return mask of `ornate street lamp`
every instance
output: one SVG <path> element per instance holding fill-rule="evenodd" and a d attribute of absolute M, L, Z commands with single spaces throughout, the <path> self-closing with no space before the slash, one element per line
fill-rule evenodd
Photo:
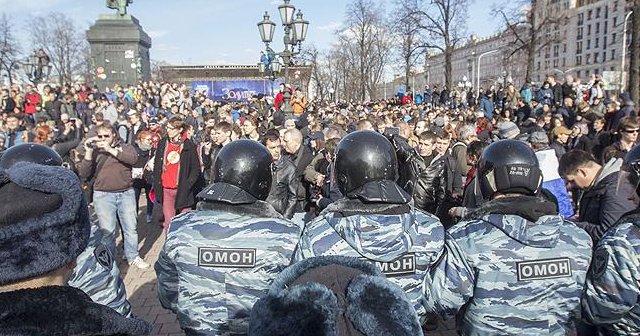
<path fill-rule="evenodd" d="M 305 20 L 301 11 L 296 12 L 296 8 L 290 2 L 290 0 L 283 0 L 282 4 L 278 6 L 278 9 L 284 30 L 284 34 L 283 38 L 284 48 L 283 52 L 277 53 L 273 52 L 269 46 L 273 39 L 273 35 L 275 30 L 275 24 L 270 19 L 268 12 L 265 12 L 263 19 L 257 24 L 261 38 L 265 45 L 269 54 L 269 63 L 265 65 L 267 69 L 271 68 L 272 72 L 280 72 L 273 67 L 278 65 L 271 65 L 272 62 L 276 61 L 277 56 L 281 58 L 284 65 L 284 78 L 285 84 L 288 80 L 288 69 L 292 58 L 300 53 L 302 43 L 305 39 L 308 31 L 309 21 Z"/>

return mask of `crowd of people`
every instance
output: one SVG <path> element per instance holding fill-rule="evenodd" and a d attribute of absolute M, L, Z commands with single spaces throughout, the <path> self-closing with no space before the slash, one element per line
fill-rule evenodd
<path fill-rule="evenodd" d="M 133 317 L 117 270 L 116 229 L 121 227 L 124 257 L 131 266 L 143 269 L 155 262 L 160 303 L 175 312 L 187 335 L 289 335 L 308 334 L 417 335 L 434 328 L 436 316 L 456 316 L 460 334 L 638 334 L 640 229 L 637 221 L 640 150 L 637 145 L 640 122 L 629 94 L 608 94 L 597 77 L 586 86 L 568 75 L 562 84 L 551 75 L 539 86 L 494 85 L 483 90 L 481 96 L 430 86 L 386 100 L 329 102 L 308 99 L 301 89 L 282 84 L 274 98 L 260 94 L 244 102 L 213 102 L 205 92 L 193 91 L 185 84 L 148 81 L 101 91 L 85 84 L 12 86 L 1 91 L 0 148 L 0 195 L 12 209 L 0 221 L 0 255 L 5 255 L 0 286 L 0 302 L 19 299 L 24 303 L 50 292 L 16 292 L 35 285 L 45 286 L 70 284 L 90 295 L 97 305 L 89 307 L 113 323 L 94 333 L 148 334 L 149 326 Z M 167 239 L 157 262 L 138 255 L 138 225 L 159 225 Z M 28 329 L 0 312 L 0 331 L 29 335 Z M 33 212 L 17 206 L 13 192 L 35 199 Z M 94 303 L 68 290 L 64 296 L 83 308 Z M 38 257 L 24 249 L 44 242 L 50 247 Z M 393 302 L 398 311 L 373 308 L 376 302 Z M 15 237 L 40 237 L 22 247 Z M 131 321 L 121 320 L 99 304 L 106 305 Z M 75 244 L 58 237 L 75 235 Z M 39 258 L 56 259 L 46 266 Z M 111 279 L 99 284 L 90 277 Z M 63 219 L 60 210 L 76 217 Z"/>

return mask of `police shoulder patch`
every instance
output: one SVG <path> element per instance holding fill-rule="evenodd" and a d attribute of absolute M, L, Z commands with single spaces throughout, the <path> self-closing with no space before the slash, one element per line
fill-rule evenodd
<path fill-rule="evenodd" d="M 541 280 L 557 278 L 570 277 L 572 276 L 572 271 L 571 260 L 568 258 L 555 258 L 551 259 L 544 259 L 529 261 L 517 262 L 517 275 L 518 281 L 537 280 Z"/>
<path fill-rule="evenodd" d="M 103 244 L 99 244 L 95 249 L 94 251 L 94 255 L 98 263 L 107 269 L 111 269 L 113 265 L 113 258 L 110 250 Z"/>
<path fill-rule="evenodd" d="M 406 253 L 401 257 L 389 262 L 375 262 L 376 266 L 379 268 L 382 273 L 389 277 L 400 276 L 416 273 L 416 260 L 415 253 Z"/>
<path fill-rule="evenodd" d="M 251 268 L 255 267 L 256 259 L 256 248 L 236 248 L 232 249 L 226 248 L 216 248 L 202 247 L 198 249 L 198 265 L 206 267 L 218 267 L 241 268 Z"/>
<path fill-rule="evenodd" d="M 603 275 L 607 268 L 609 256 L 609 253 L 603 248 L 599 248 L 601 249 L 596 250 L 593 257 L 593 261 L 591 269 L 591 274 L 593 278 L 599 278 Z"/>

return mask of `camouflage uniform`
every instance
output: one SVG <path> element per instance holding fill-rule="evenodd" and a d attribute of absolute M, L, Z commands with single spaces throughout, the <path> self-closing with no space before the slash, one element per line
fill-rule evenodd
<path fill-rule="evenodd" d="M 640 276 L 640 213 L 636 212 L 630 216 L 626 216 L 621 219 L 620 223 L 610 229 L 598 243 L 595 249 L 594 258 L 587 282 L 585 294 L 582 301 L 584 314 L 588 320 L 598 324 L 604 334 L 615 335 L 640 335 Z"/>
<path fill-rule="evenodd" d="M 580 299 L 591 257 L 592 240 L 585 231 L 555 215 L 540 216 L 535 222 L 516 215 L 494 214 L 480 215 L 472 220 L 460 222 L 447 231 L 444 257 L 425 279 L 424 288 L 428 308 L 445 315 L 452 315 L 458 312 L 457 327 L 460 335 L 564 335 L 575 331 L 575 323 L 580 317 Z"/>
<path fill-rule="evenodd" d="M 390 280 L 405 290 L 409 299 L 413 304 L 419 316 L 423 317 L 427 314 L 422 302 L 422 281 L 430 265 L 438 259 L 443 250 L 444 230 L 438 219 L 419 210 L 412 209 L 409 205 L 385 204 L 364 204 L 359 201 L 344 198 L 330 205 L 313 221 L 304 228 L 294 257 L 297 261 L 321 255 L 337 255 L 359 257 L 376 263 Z"/>
<path fill-rule="evenodd" d="M 131 306 L 127 299 L 125 287 L 120 274 L 118 266 L 113 257 L 115 254 L 115 246 L 105 244 L 103 231 L 99 229 L 95 212 L 90 206 L 91 222 L 91 234 L 88 246 L 76 259 L 76 265 L 70 278 L 68 284 L 81 290 L 91 297 L 94 302 L 107 306 L 115 310 L 122 315 L 127 317 L 131 317 Z"/>
<path fill-rule="evenodd" d="M 247 334 L 250 310 L 254 303 L 267 292 L 271 282 L 280 271 L 290 264 L 299 229 L 295 225 L 284 219 L 267 203 L 259 201 L 252 204 L 232 206 L 224 203 L 200 203 L 198 210 L 177 216 L 171 221 L 165 244 L 155 265 L 158 281 L 158 294 L 162 306 L 176 313 L 182 328 L 190 335 L 242 335 Z"/>

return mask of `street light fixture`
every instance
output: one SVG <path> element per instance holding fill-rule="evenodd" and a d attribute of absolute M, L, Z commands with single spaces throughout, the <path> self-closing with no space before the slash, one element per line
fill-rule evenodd
<path fill-rule="evenodd" d="M 477 68 L 477 73 L 476 77 L 477 83 L 477 97 L 480 97 L 480 84 L 481 80 L 480 76 L 481 62 L 482 57 L 500 51 L 499 49 L 495 49 L 483 53 L 478 56 L 476 68 Z"/>
<path fill-rule="evenodd" d="M 266 65 L 267 69 L 271 63 L 279 56 L 284 64 L 284 78 L 285 84 L 288 80 L 288 70 L 292 57 L 298 55 L 301 50 L 301 43 L 305 40 L 308 31 L 309 21 L 305 20 L 301 11 L 296 12 L 296 8 L 290 2 L 290 0 L 284 0 L 282 4 L 278 6 L 278 9 L 284 30 L 283 42 L 284 44 L 284 49 L 281 53 L 276 53 L 268 46 L 272 42 L 275 29 L 275 24 L 270 19 L 268 12 L 265 12 L 263 19 L 257 24 L 261 38 L 265 44 L 268 57 L 268 62 Z M 296 46 L 298 49 L 296 52 Z"/>

